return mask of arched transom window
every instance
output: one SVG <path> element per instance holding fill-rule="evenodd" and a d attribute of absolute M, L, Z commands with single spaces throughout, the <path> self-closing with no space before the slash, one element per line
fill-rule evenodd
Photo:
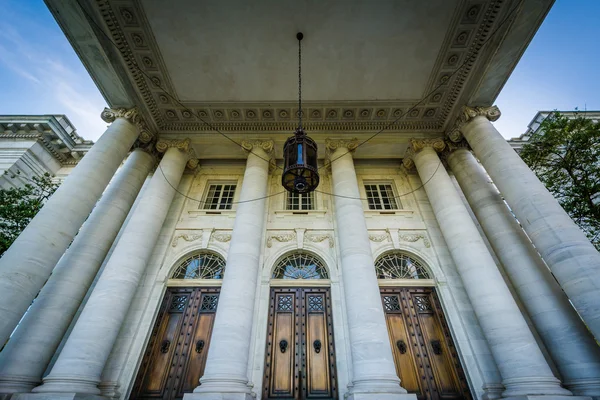
<path fill-rule="evenodd" d="M 225 260 L 219 255 L 209 252 L 200 252 L 202 253 L 197 253 L 182 261 L 172 276 L 172 279 L 222 279 L 225 271 Z"/>
<path fill-rule="evenodd" d="M 289 255 L 280 260 L 273 272 L 272 278 L 277 279 L 328 279 L 329 277 L 327 270 L 321 261 L 310 253 L 298 252 Z"/>
<path fill-rule="evenodd" d="M 421 262 L 410 256 L 404 253 L 398 252 L 385 254 L 378 258 L 375 264 L 376 272 L 378 279 L 432 279 L 428 272 Z"/>

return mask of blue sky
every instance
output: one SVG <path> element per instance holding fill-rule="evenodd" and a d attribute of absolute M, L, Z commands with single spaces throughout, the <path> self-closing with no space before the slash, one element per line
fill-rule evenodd
<path fill-rule="evenodd" d="M 44 4 L 42 0 L 0 0 L 0 8 L 3 23 L 0 32 L 0 114 L 66 114 L 84 138 L 96 140 L 105 129 L 106 125 L 99 117 L 101 111 L 106 104 L 86 71 Z M 505 137 L 518 136 L 526 130 L 528 124 L 538 110 L 570 110 L 576 107 L 582 110 L 600 110 L 600 4 L 600 0 L 557 0 L 543 24 L 500 94 L 496 103 L 502 112 L 502 116 L 495 124 Z"/>

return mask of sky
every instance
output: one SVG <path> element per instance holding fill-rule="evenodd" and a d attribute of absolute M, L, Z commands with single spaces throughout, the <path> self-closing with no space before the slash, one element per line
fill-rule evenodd
<path fill-rule="evenodd" d="M 42 0 L 0 0 L 0 13 L 3 22 L 0 31 L 0 115 L 21 114 L 66 114 L 77 129 L 78 133 L 86 139 L 96 140 L 106 129 L 106 123 L 100 119 L 100 112 L 107 104 Z M 524 132 L 538 110 L 572 110 L 577 107 L 581 110 L 600 110 L 600 10 L 600 0 L 557 0 L 497 99 L 502 115 L 495 125 L 506 138 L 515 137 Z"/>

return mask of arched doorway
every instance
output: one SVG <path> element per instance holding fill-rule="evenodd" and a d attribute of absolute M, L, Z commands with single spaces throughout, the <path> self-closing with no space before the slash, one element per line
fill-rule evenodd
<path fill-rule="evenodd" d="M 470 400 L 472 397 L 435 289 L 435 281 L 425 265 L 417 258 L 405 252 L 395 251 L 383 254 L 375 261 L 375 269 L 379 282 L 382 301 L 397 372 L 401 380 L 401 384 L 410 393 L 415 393 L 419 400 L 463 399 Z"/>
<path fill-rule="evenodd" d="M 217 306 L 221 283 L 225 270 L 225 260 L 218 254 L 205 250 L 192 253 L 178 263 L 168 282 L 167 289 L 131 394 L 130 399 L 159 399 L 163 400 L 182 399 L 185 393 L 191 393 L 198 386 L 200 377 L 203 375 Z"/>
<path fill-rule="evenodd" d="M 296 251 L 283 257 L 277 262 L 272 274 L 269 304 L 263 390 L 263 399 L 337 399 L 337 387 L 331 301 L 328 270 L 320 259 L 311 253 L 304 251 Z"/>

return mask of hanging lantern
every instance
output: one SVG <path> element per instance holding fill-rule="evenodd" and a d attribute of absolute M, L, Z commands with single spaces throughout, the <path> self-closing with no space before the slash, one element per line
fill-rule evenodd
<path fill-rule="evenodd" d="M 299 45 L 299 107 L 298 111 L 299 119 L 299 124 L 293 136 L 287 139 L 283 149 L 284 165 L 284 169 L 282 177 L 282 184 L 286 190 L 296 193 L 307 193 L 315 190 L 319 183 L 319 178 L 317 164 L 317 145 L 314 140 L 307 136 L 302 127 L 301 76 L 301 41 L 303 37 L 303 33 L 297 33 L 297 37 Z"/>

